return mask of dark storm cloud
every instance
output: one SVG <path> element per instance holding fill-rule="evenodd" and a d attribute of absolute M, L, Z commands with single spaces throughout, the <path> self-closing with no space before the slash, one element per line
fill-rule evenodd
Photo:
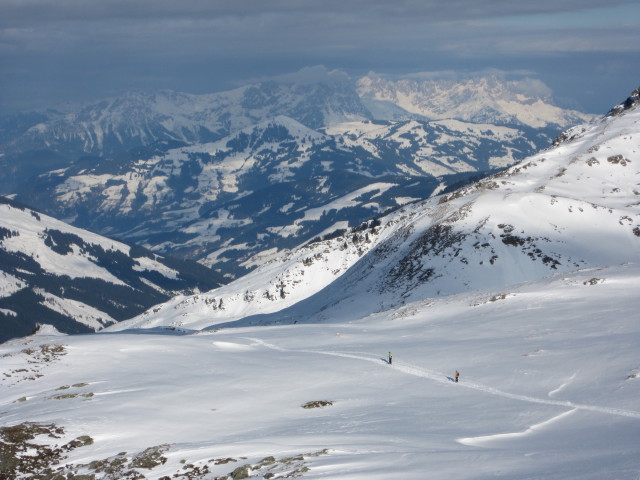
<path fill-rule="evenodd" d="M 628 59 L 640 51 L 639 24 L 640 10 L 637 0 L 540 0 L 533 2 L 497 0 L 385 0 L 250 0 L 218 1 L 184 0 L 2 0 L 0 7 L 0 106 L 99 96 L 107 92 L 131 88 L 149 89 L 164 88 L 198 92 L 211 91 L 251 78 L 287 72 L 311 65 L 324 64 L 331 68 L 361 71 L 376 70 L 387 72 L 497 68 L 506 69 L 535 69 L 544 74 L 543 56 L 584 55 L 587 63 L 605 54 L 628 71 Z"/>

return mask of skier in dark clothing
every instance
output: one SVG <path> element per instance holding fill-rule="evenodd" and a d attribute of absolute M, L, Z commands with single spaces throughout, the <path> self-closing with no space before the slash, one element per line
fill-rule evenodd
<path fill-rule="evenodd" d="M 459 372 L 456 370 L 454 375 L 455 383 L 458 383 L 459 376 Z"/>
<path fill-rule="evenodd" d="M 391 365 L 392 363 L 392 354 L 390 351 L 388 354 L 388 364 Z"/>

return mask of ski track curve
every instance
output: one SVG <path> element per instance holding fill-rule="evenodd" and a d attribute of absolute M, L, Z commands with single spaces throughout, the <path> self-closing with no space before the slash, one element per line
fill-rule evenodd
<path fill-rule="evenodd" d="M 580 404 L 569 401 L 555 400 L 547 398 L 541 398 L 507 392 L 477 382 L 465 380 L 464 382 L 460 382 L 455 386 L 471 389 L 493 395 L 524 402 L 556 406 L 565 407 L 572 410 L 588 411 L 631 418 L 640 419 L 640 412 L 609 407 L 604 407 L 592 405 Z M 280 347 L 258 339 L 246 338 L 261 346 L 278 351 L 334 356 L 376 363 L 387 362 L 382 355 L 365 352 L 352 352 L 322 351 L 303 349 L 292 349 Z M 407 374 L 427 379 L 444 384 L 451 384 L 452 380 L 445 373 L 429 370 L 419 366 L 400 361 L 396 361 L 388 367 Z"/>
<path fill-rule="evenodd" d="M 574 409 L 564 412 L 549 419 L 534 425 L 532 425 L 525 430 L 520 432 L 514 432 L 502 433 L 457 439 L 458 442 L 464 445 L 477 447 L 478 446 L 483 446 L 497 441 L 506 440 L 510 440 L 527 436 L 574 413 L 578 409 Z"/>
<path fill-rule="evenodd" d="M 562 384 L 557 388 L 549 392 L 547 396 L 552 397 L 570 384 L 570 382 L 574 380 L 576 376 L 575 372 L 566 382 Z"/>

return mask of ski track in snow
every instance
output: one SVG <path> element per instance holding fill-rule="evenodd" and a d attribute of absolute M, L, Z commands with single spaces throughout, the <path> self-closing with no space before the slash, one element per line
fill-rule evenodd
<path fill-rule="evenodd" d="M 466 380 L 458 383 L 456 387 L 468 388 L 497 396 L 525 402 L 564 407 L 572 409 L 569 411 L 580 410 L 640 419 L 640 412 L 615 408 L 581 404 L 577 404 L 570 401 L 555 400 L 546 398 L 540 398 L 507 392 L 476 382 Z M 278 351 L 326 355 L 348 358 L 376 363 L 387 362 L 382 355 L 363 352 L 350 352 L 322 351 L 284 348 L 253 338 L 246 338 L 249 340 L 267 348 Z M 452 379 L 444 373 L 433 371 L 401 361 L 394 361 L 393 365 L 387 366 L 407 374 L 431 380 L 444 384 L 452 384 Z"/>
<path fill-rule="evenodd" d="M 575 379 L 576 375 L 575 372 L 568 380 L 568 381 L 564 383 L 557 388 L 553 390 L 548 393 L 548 396 L 552 397 L 553 396 L 560 391 L 570 384 L 571 381 Z"/>
<path fill-rule="evenodd" d="M 475 437 L 461 438 L 457 440 L 461 444 L 469 446 L 482 446 L 491 441 L 519 438 L 526 436 L 569 415 L 573 414 L 578 409 L 574 409 L 567 411 L 542 422 L 528 427 L 525 431 L 519 432 L 505 433 L 482 436 Z"/>

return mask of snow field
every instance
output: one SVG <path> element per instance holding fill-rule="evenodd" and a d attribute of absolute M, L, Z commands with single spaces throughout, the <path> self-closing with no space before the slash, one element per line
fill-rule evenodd
<path fill-rule="evenodd" d="M 517 478 L 588 479 L 604 478 L 637 479 L 640 448 L 640 380 L 632 376 L 640 366 L 637 349 L 640 332 L 636 319 L 639 303 L 634 287 L 640 278 L 639 266 L 632 264 L 596 271 L 580 271 L 517 286 L 492 302 L 498 292 L 477 292 L 418 302 L 344 323 L 237 328 L 180 335 L 167 331 L 127 332 L 68 337 L 38 336 L 0 346 L 3 361 L 0 400 L 4 426 L 26 421 L 52 422 L 64 427 L 69 438 L 90 434 L 95 444 L 75 450 L 69 462 L 84 463 L 126 451 L 132 454 L 154 445 L 169 444 L 166 463 L 145 474 L 154 479 L 180 471 L 183 461 L 202 464 L 213 458 L 234 457 L 238 463 L 211 465 L 212 478 L 273 454 L 276 458 L 328 450 L 327 454 L 306 458 L 305 479 L 391 479 L 458 478 L 462 479 Z M 20 352 L 26 344 L 53 343 L 66 345 L 66 355 L 41 367 L 42 377 L 30 382 L 13 372 L 28 364 Z M 52 399 L 61 386 L 82 385 L 62 392 L 93 393 L 91 398 Z M 304 402 L 328 400 L 334 405 L 309 410 L 301 408 Z M 460 384 L 449 380 L 456 368 L 461 372 Z M 603 279 L 599 284 L 583 284 L 595 275 Z M 393 366 L 385 363 L 388 350 L 394 352 Z"/>

